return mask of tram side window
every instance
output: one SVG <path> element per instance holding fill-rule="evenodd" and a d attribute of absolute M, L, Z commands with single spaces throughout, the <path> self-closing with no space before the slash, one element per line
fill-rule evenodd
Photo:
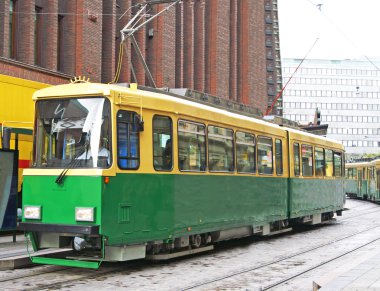
<path fill-rule="evenodd" d="M 326 149 L 325 152 L 325 161 L 326 159 L 325 168 L 325 175 L 328 177 L 332 177 L 333 175 L 333 151 L 331 150 Z"/>
<path fill-rule="evenodd" d="M 215 172 L 230 172 L 234 171 L 234 153 L 233 142 L 234 144 L 233 135 L 233 130 L 214 126 L 208 126 L 208 140 L 209 166 L 209 170 Z"/>
<path fill-rule="evenodd" d="M 275 151 L 276 169 L 276 174 L 278 175 L 282 175 L 283 173 L 283 168 L 282 151 L 282 140 L 278 139 L 276 139 L 275 142 Z"/>
<path fill-rule="evenodd" d="M 353 178 L 353 179 L 357 179 L 357 170 L 355 167 L 352 172 Z"/>
<path fill-rule="evenodd" d="M 172 121 L 169 117 L 163 116 L 154 116 L 153 119 L 153 162 L 155 170 L 171 170 L 173 165 L 172 135 Z"/>
<path fill-rule="evenodd" d="M 294 174 L 295 176 L 299 176 L 300 174 L 300 158 L 299 145 L 298 143 L 294 143 L 293 145 L 294 161 Z"/>
<path fill-rule="evenodd" d="M 341 177 L 342 175 L 342 158 L 341 153 L 335 152 L 334 153 L 334 176 Z"/>
<path fill-rule="evenodd" d="M 313 147 L 309 145 L 302 144 L 301 148 L 302 156 L 302 176 L 313 176 Z"/>
<path fill-rule="evenodd" d="M 320 148 L 316 147 L 315 150 L 315 175 L 318 177 L 323 177 L 324 175 L 324 163 L 325 165 L 324 158 L 324 152 L 323 148 Z"/>
<path fill-rule="evenodd" d="M 138 114 L 135 112 L 120 110 L 117 115 L 117 125 L 118 159 L 118 164 L 121 169 L 138 169 L 140 161 L 139 152 L 139 131 Z"/>
<path fill-rule="evenodd" d="M 256 164 L 255 160 L 256 160 L 255 150 L 256 146 L 255 141 L 255 136 L 251 134 L 242 132 L 236 132 L 236 149 L 237 169 L 239 173 L 256 173 Z"/>
<path fill-rule="evenodd" d="M 273 155 L 273 146 L 272 139 L 268 137 L 260 136 L 258 138 L 258 164 L 259 174 L 273 174 L 273 163 L 272 159 Z"/>
<path fill-rule="evenodd" d="M 179 169 L 182 171 L 206 171 L 206 140 L 205 125 L 181 120 L 178 123 L 178 159 Z"/>

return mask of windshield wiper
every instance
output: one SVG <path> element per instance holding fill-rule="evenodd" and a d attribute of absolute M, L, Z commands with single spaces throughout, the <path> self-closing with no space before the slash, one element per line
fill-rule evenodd
<path fill-rule="evenodd" d="M 55 183 L 58 183 L 56 184 L 61 185 L 63 182 L 63 180 L 67 173 L 69 169 L 73 168 L 75 166 L 80 163 L 81 160 L 77 158 L 81 155 L 85 153 L 86 153 L 86 157 L 87 155 L 89 143 L 87 142 L 80 148 L 79 148 L 80 150 L 83 149 L 77 153 L 67 166 L 63 170 L 57 178 L 56 177 Z"/>

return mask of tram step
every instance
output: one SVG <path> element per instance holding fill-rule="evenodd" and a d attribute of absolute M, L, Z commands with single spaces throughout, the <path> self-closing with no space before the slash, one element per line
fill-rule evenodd
<path fill-rule="evenodd" d="M 200 248 L 187 250 L 173 253 L 167 254 L 166 254 L 147 255 L 146 258 L 146 259 L 154 261 L 168 260 L 179 257 L 188 255 L 195 254 L 212 250 L 214 249 L 214 246 L 213 245 L 207 246 Z"/>

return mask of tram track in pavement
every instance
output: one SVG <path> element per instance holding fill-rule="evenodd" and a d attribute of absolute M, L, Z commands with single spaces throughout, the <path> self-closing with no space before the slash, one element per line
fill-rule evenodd
<path fill-rule="evenodd" d="M 213 283 L 222 282 L 222 281 L 230 278 L 248 273 L 262 269 L 272 267 L 276 264 L 283 263 L 287 261 L 295 258 L 299 256 L 307 254 L 324 247 L 332 245 L 336 243 L 353 237 L 380 227 L 380 224 L 379 224 L 360 231 L 336 238 L 328 242 L 320 244 L 311 248 L 306 249 L 278 259 L 268 262 L 262 263 L 258 265 L 246 268 L 232 272 L 229 274 L 218 277 L 212 278 L 209 280 L 205 280 L 180 289 L 183 290 L 190 290 L 208 285 Z M 380 240 L 380 237 L 373 240 L 341 254 L 333 258 L 318 264 L 301 272 L 298 273 L 266 286 L 261 286 L 261 290 L 267 290 L 287 282 L 301 275 L 317 268 L 342 257 L 379 240 Z"/>
<path fill-rule="evenodd" d="M 44 269 L 33 270 L 27 274 L 18 274 L 5 278 L 0 278 L 0 282 L 19 281 L 19 285 L 26 278 L 30 278 L 29 282 L 40 282 L 37 284 L 27 284 L 22 287 L 23 290 L 47 289 L 54 289 L 63 288 L 73 284 L 77 284 L 84 280 L 98 279 L 102 280 L 108 278 L 106 276 L 125 273 L 130 274 L 152 264 L 151 262 L 141 260 L 135 261 L 115 263 L 103 263 L 102 268 L 96 271 L 85 269 L 79 269 L 70 267 L 48 266 L 42 266 Z M 179 288 L 182 290 L 188 290 L 214 283 L 221 282 L 226 279 L 246 273 L 272 266 L 296 257 L 344 240 L 380 227 L 380 224 L 345 235 L 336 238 L 327 242 L 318 245 L 275 260 L 235 271 L 223 277 L 216 277 L 190 285 L 184 288 Z M 265 287 L 268 289 L 281 285 L 301 275 L 339 258 L 345 255 L 353 252 L 363 247 L 380 239 L 380 237 L 372 241 L 356 248 L 348 251 L 336 257 L 318 264 L 281 280 Z M 354 215 L 344 220 L 349 220 L 367 214 L 378 212 L 379 211 L 372 211 L 362 214 Z M 45 278 L 46 274 L 54 274 L 58 277 L 52 280 Z M 221 243 L 217 250 L 223 250 L 224 247 L 229 248 L 228 244 Z M 271 238 L 264 237 L 259 240 L 266 240 Z M 300 230 L 292 233 L 301 233 L 304 231 Z M 342 219 L 336 222 L 339 223 Z"/>
<path fill-rule="evenodd" d="M 80 269 L 68 267 L 48 266 L 50 269 L 37 270 L 37 272 L 26 275 L 12 276 L 4 280 L 0 280 L 0 283 L 8 281 L 21 280 L 25 278 L 33 278 L 32 281 L 39 281 L 39 283 L 21 287 L 24 290 L 35 290 L 36 288 L 40 290 L 64 288 L 83 280 L 100 279 L 108 276 L 126 272 L 131 273 L 138 270 L 142 267 L 149 265 L 152 262 L 140 260 L 128 263 L 128 269 L 125 263 L 109 263 L 102 269 L 96 270 Z M 181 290 L 189 290 L 219 282 L 229 278 L 265 268 L 272 267 L 276 264 L 282 263 L 313 251 L 333 244 L 380 227 L 380 224 L 351 234 L 343 236 L 296 253 L 275 260 L 239 270 L 226 275 L 199 282 L 187 287 L 181 288 Z M 263 290 L 267 290 L 287 282 L 301 275 L 339 258 L 345 255 L 353 252 L 380 239 L 380 237 L 367 243 L 357 247 L 326 261 L 324 261 L 312 267 L 282 279 L 267 286 L 262 286 Z M 44 283 L 47 274 L 54 274 L 58 276 L 55 282 L 52 281 Z M 64 271 L 69 271 L 67 274 L 60 274 Z M 75 270 L 75 274 L 70 271 Z"/>

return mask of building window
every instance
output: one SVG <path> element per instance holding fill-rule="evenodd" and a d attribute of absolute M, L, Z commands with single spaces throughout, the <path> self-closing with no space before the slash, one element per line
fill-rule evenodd
<path fill-rule="evenodd" d="M 170 118 L 165 116 L 154 116 L 153 121 L 153 156 L 154 166 L 155 170 L 163 171 L 162 170 L 166 171 L 171 170 L 173 166 L 172 135 L 172 122 Z"/>
<path fill-rule="evenodd" d="M 16 57 L 16 47 L 17 49 L 16 42 L 16 27 L 17 29 L 16 22 L 16 5 L 17 1 L 15 0 L 10 0 L 9 11 L 9 57 L 15 59 Z"/>
<path fill-rule="evenodd" d="M 63 42 L 64 32 L 64 16 L 60 15 L 58 15 L 58 26 L 57 45 L 57 70 L 59 71 L 63 71 L 63 51 L 64 51 L 63 47 L 64 41 Z"/>
<path fill-rule="evenodd" d="M 41 65 L 41 44 L 42 38 L 41 40 L 42 32 L 42 21 L 41 16 L 42 8 L 37 6 L 35 8 L 35 16 L 34 23 L 35 21 L 34 41 L 34 63 L 37 65 Z"/>

